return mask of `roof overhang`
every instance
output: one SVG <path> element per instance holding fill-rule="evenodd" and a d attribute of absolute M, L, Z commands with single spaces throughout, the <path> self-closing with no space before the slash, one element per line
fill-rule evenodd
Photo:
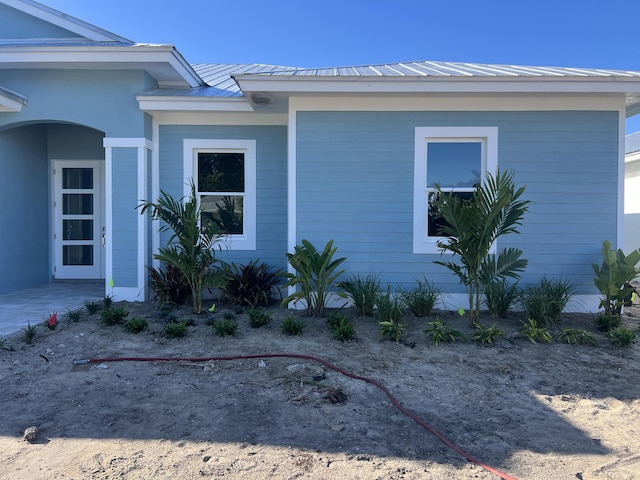
<path fill-rule="evenodd" d="M 345 94 L 461 94 L 530 94 L 534 93 L 563 94 L 619 94 L 625 97 L 628 117 L 640 112 L 640 78 L 618 77 L 485 77 L 417 77 L 342 77 L 240 74 L 233 77 L 247 98 L 255 105 L 257 99 L 273 99 L 271 103 L 282 102 L 283 98 L 294 95 Z"/>
<path fill-rule="evenodd" d="M 19 94 L 11 90 L 0 86 L 0 112 L 20 112 L 22 108 L 27 102 L 27 97 Z"/>
<path fill-rule="evenodd" d="M 184 112 L 188 111 L 201 112 L 253 112 L 254 110 L 248 100 L 242 97 L 196 97 L 182 96 L 138 95 L 136 98 L 142 111 L 151 112 L 161 111 Z"/>
<path fill-rule="evenodd" d="M 129 46 L 48 46 L 18 45 L 6 46 L 0 45 L 0 69 L 110 69 L 145 69 L 162 87 L 195 87 L 204 85 L 203 81 L 175 48 L 171 45 L 157 45 L 137 44 Z"/>

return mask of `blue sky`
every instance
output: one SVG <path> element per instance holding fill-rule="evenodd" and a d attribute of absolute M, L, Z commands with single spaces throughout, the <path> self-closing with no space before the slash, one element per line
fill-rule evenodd
<path fill-rule="evenodd" d="M 190 63 L 264 63 L 290 66 L 315 67 L 386 63 L 421 60 L 548 66 L 569 66 L 634 70 L 640 71 L 640 41 L 630 20 L 636 17 L 637 0 L 540 0 L 533 1 L 503 0 L 325 0 L 318 2 L 299 0 L 185 0 L 40 0 L 46 5 L 138 42 L 174 44 Z M 640 130 L 640 117 L 628 122 L 627 131 Z"/>

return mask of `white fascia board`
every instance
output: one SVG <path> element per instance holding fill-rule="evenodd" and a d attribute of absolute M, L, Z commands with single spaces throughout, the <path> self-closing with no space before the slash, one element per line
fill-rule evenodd
<path fill-rule="evenodd" d="M 130 40 L 112 33 L 42 4 L 36 2 L 31 0 L 2 0 L 2 3 L 15 9 L 79 35 L 95 41 L 115 41 L 125 43 L 135 43 Z"/>
<path fill-rule="evenodd" d="M 254 111 L 249 101 L 244 98 L 235 97 L 233 98 L 223 97 L 186 97 L 164 96 L 152 96 L 138 95 L 136 98 L 142 111 L 202 111 L 217 112 L 221 111 L 236 112 L 252 112 Z"/>
<path fill-rule="evenodd" d="M 19 113 L 27 102 L 27 98 L 8 89 L 0 87 L 0 112 L 10 112 Z"/>
<path fill-rule="evenodd" d="M 443 79 L 439 77 L 339 77 L 334 78 L 320 77 L 286 77 L 247 75 L 237 75 L 235 78 L 243 92 L 261 91 L 266 92 L 314 93 L 490 93 L 636 93 L 640 91 L 640 77 L 608 77 L 604 78 L 584 77 L 558 77 L 550 78 L 528 77 L 447 77 Z"/>
<path fill-rule="evenodd" d="M 155 122 L 159 125 L 239 125 L 264 126 L 287 126 L 287 114 L 272 114 L 248 112 L 231 112 L 219 111 L 215 112 L 199 111 L 161 111 L 157 112 L 149 112 L 153 117 Z"/>
<path fill-rule="evenodd" d="M 149 70 L 152 65 L 167 65 L 185 82 L 173 81 L 166 82 L 185 84 L 194 87 L 206 85 L 203 81 L 172 45 L 132 45 L 130 46 L 28 46 L 8 47 L 0 46 L 0 64 L 4 68 L 130 68 L 136 67 Z"/>
<path fill-rule="evenodd" d="M 292 96 L 289 100 L 290 108 L 295 111 L 486 111 L 553 111 L 576 110 L 622 111 L 626 108 L 623 94 L 479 94 L 475 94 L 428 94 L 399 96 L 395 95 L 327 96 Z"/>

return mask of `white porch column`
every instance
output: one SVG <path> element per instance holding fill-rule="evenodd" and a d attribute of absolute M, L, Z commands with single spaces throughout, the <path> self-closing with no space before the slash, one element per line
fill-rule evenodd
<path fill-rule="evenodd" d="M 153 143 L 145 138 L 105 138 L 103 144 L 105 148 L 105 186 L 106 242 L 105 249 L 106 293 L 113 296 L 115 301 L 144 301 L 147 296 L 147 277 L 145 265 L 148 258 L 148 215 L 141 215 L 137 207 L 141 200 L 148 198 L 148 158 L 153 149 Z"/>

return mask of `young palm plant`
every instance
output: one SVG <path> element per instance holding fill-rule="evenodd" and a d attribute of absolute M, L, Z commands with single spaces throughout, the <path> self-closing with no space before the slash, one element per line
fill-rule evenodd
<path fill-rule="evenodd" d="M 287 272 L 282 275 L 288 280 L 283 287 L 298 287 L 300 288 L 282 300 L 282 306 L 286 306 L 291 302 L 296 302 L 302 300 L 306 303 L 307 311 L 309 316 L 322 317 L 333 287 L 344 270 L 337 270 L 338 266 L 344 262 L 347 258 L 332 259 L 338 247 L 333 247 L 333 240 L 329 241 L 321 253 L 307 240 L 302 240 L 302 245 L 296 245 L 293 253 L 287 253 L 288 262 L 295 272 Z M 335 292 L 338 296 L 345 298 L 344 292 Z"/>
<path fill-rule="evenodd" d="M 522 251 L 515 248 L 504 248 L 497 254 L 491 254 L 491 248 L 499 236 L 511 233 L 519 233 L 517 228 L 528 208 L 528 201 L 520 200 L 525 188 L 516 189 L 513 179 L 513 174 L 509 172 L 503 174 L 498 171 L 495 176 L 487 174 L 486 179 L 475 191 L 471 199 L 465 200 L 443 191 L 438 187 L 434 206 L 445 221 L 438 234 L 447 238 L 438 242 L 438 246 L 443 252 L 447 251 L 458 257 L 458 261 L 435 261 L 453 272 L 464 286 L 468 294 L 470 321 L 473 326 L 478 322 L 482 295 L 482 286 L 490 282 L 508 277 L 518 279 L 520 274 L 527 266 L 527 260 L 521 259 Z"/>
<path fill-rule="evenodd" d="M 196 194 L 195 184 L 191 182 L 191 195 L 178 201 L 163 190 L 157 202 L 143 201 L 139 206 L 142 215 L 149 210 L 154 219 L 163 220 L 162 230 L 172 231 L 172 235 L 167 245 L 160 248 L 158 252 L 154 257 L 164 263 L 177 268 L 181 271 L 190 287 L 194 313 L 200 313 L 202 309 L 202 291 L 211 284 L 213 277 L 209 269 L 216 261 L 214 248 L 222 237 L 216 224 L 212 222 L 201 222 L 202 210 Z"/>

